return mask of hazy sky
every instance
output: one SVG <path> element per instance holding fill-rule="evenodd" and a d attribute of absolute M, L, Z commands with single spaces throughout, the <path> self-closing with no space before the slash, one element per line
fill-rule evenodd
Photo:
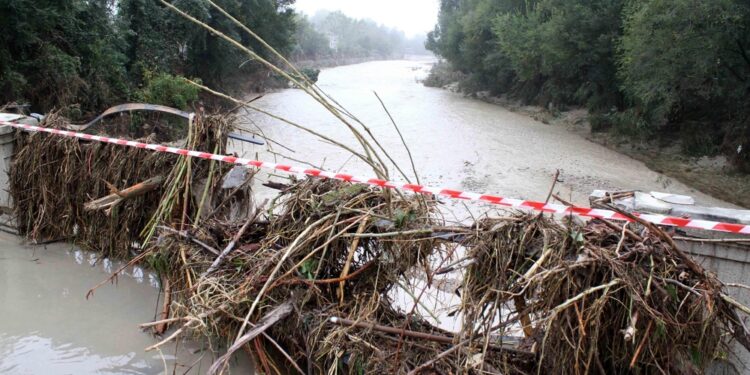
<path fill-rule="evenodd" d="M 296 8 L 309 15 L 313 15 L 319 10 L 339 10 L 352 18 L 369 18 L 384 25 L 402 30 L 409 36 L 419 33 L 425 33 L 432 30 L 437 20 L 438 6 L 439 0 L 296 0 Z"/>

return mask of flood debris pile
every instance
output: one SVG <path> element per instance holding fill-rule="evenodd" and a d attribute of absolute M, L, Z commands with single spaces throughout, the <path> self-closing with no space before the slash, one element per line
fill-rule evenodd
<path fill-rule="evenodd" d="M 75 139 L 18 131 L 16 139 L 16 152 L 9 172 L 10 188 L 14 201 L 14 211 L 20 232 L 35 242 L 70 240 L 89 250 L 99 252 L 108 257 L 129 258 L 144 240 L 143 231 L 149 227 L 155 213 L 160 213 L 159 217 L 168 221 L 182 219 L 166 215 L 166 208 L 191 212 L 197 207 L 194 200 L 176 199 L 184 196 L 186 174 L 193 181 L 200 182 L 210 177 L 216 180 L 221 177 L 208 163 L 193 163 L 174 155 L 97 142 L 88 142 Z M 222 116 L 208 116 L 196 119 L 192 132 L 174 133 L 179 137 L 168 144 L 224 152 L 230 121 Z M 59 114 L 54 113 L 47 116 L 41 127 L 64 128 L 68 121 Z M 157 141 L 157 136 L 153 133 L 139 140 L 149 143 Z M 98 126 L 93 131 L 107 135 L 108 126 Z M 122 127 L 118 121 L 113 129 L 118 135 Z"/>
<path fill-rule="evenodd" d="M 409 373 L 413 374 L 498 373 L 508 374 L 555 373 L 701 373 L 712 360 L 725 356 L 727 339 L 733 338 L 750 348 L 748 333 L 738 313 L 750 310 L 724 294 L 724 284 L 681 251 L 664 231 L 647 223 L 620 224 L 596 219 L 585 223 L 568 218 L 562 221 L 537 214 L 508 213 L 466 225 L 447 225 L 433 196 L 408 194 L 330 180 L 308 179 L 266 184 L 277 191 L 271 201 L 255 202 L 258 185 L 254 171 L 210 161 L 39 134 L 20 134 L 11 172 L 11 188 L 22 233 L 32 239 L 67 239 L 94 251 L 148 265 L 160 275 L 165 297 L 158 320 L 143 324 L 162 338 L 148 350 L 187 336 L 206 338 L 219 356 L 209 372 L 222 373 L 232 356 L 250 354 L 263 373 Z M 457 277 L 460 303 L 453 307 L 461 324 L 455 332 L 440 329 L 416 312 L 431 308 L 420 302 L 443 277 Z M 208 116 L 198 119 L 179 143 L 190 149 L 224 153 L 232 117 Z M 394 291 L 405 290 L 415 302 L 409 309 L 395 303 Z M 64 126 L 63 118 L 49 115 L 45 126 Z"/>
<path fill-rule="evenodd" d="M 245 320 L 255 324 L 284 305 L 294 306 L 266 332 L 270 336 L 253 338 L 248 344 L 257 355 L 260 367 L 269 372 L 280 364 L 269 364 L 270 358 L 279 358 L 280 354 L 270 338 L 280 345 L 297 366 L 319 374 L 344 367 L 348 371 L 403 372 L 429 359 L 445 345 L 407 336 L 400 345 L 397 335 L 353 327 L 357 323 L 369 322 L 388 327 L 403 327 L 408 330 L 443 337 L 447 334 L 415 318 L 405 325 L 405 315 L 395 309 L 389 293 L 409 269 L 428 267 L 428 259 L 438 247 L 433 239 L 424 237 L 416 228 L 430 228 L 436 223 L 433 212 L 435 202 L 422 197 L 408 196 L 330 180 L 304 180 L 283 187 L 277 199 L 266 206 L 260 205 L 246 221 L 232 225 L 212 220 L 206 221 L 198 236 L 218 252 L 235 244 L 236 248 L 221 260 L 200 245 L 171 230 L 163 233 L 168 239 L 158 245 L 157 254 L 170 254 L 169 264 L 179 264 L 169 275 L 170 282 L 186 292 L 174 305 L 173 313 L 184 321 L 183 327 L 213 337 L 234 339 L 247 333 L 242 327 Z M 394 357 L 399 350 L 401 361 L 394 361 Z"/>
<path fill-rule="evenodd" d="M 712 360 L 726 356 L 725 338 L 733 337 L 747 344 L 747 334 L 737 312 L 738 303 L 724 295 L 722 283 L 679 250 L 664 232 L 652 226 L 628 226 L 596 220 L 587 223 L 516 213 L 504 217 L 481 220 L 470 226 L 445 226 L 431 197 L 407 195 L 333 181 L 309 179 L 282 186 L 278 197 L 270 205 L 260 204 L 244 221 L 207 220 L 188 234 L 166 228 L 151 251 L 170 266 L 164 277 L 177 292 L 168 321 L 179 331 L 212 338 L 217 350 L 228 346 L 230 352 L 217 360 L 211 370 L 219 374 L 232 354 L 242 347 L 251 353 L 264 373 L 478 373 L 526 374 L 541 371 L 555 373 L 625 373 L 630 372 L 701 373 Z M 397 307 L 391 292 L 415 274 L 435 282 L 439 265 L 447 263 L 461 248 L 464 252 L 463 280 L 456 292 L 461 295 L 461 331 L 451 332 L 436 328 L 412 310 Z M 417 289 L 413 298 L 423 297 Z"/>
<path fill-rule="evenodd" d="M 747 332 L 738 314 L 736 302 L 723 294 L 723 284 L 680 250 L 666 233 L 651 225 L 622 227 L 618 224 L 596 220 L 583 224 L 568 223 L 564 225 L 544 217 L 523 215 L 484 221 L 478 224 L 482 231 L 469 240 L 468 249 L 472 262 L 466 270 L 463 298 L 464 319 L 463 336 L 481 336 L 469 353 L 482 353 L 492 331 L 514 323 L 520 326 L 527 337 L 524 341 L 537 354 L 537 367 L 551 373 L 626 373 L 633 371 L 648 373 L 701 373 L 710 362 L 725 355 L 728 350 L 722 338 L 734 337 L 747 348 Z"/>

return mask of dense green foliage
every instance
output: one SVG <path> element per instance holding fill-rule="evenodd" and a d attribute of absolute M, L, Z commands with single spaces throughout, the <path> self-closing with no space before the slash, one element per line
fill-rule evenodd
<path fill-rule="evenodd" d="M 714 154 L 722 150 L 744 168 L 750 168 L 750 80 L 750 59 L 746 49 L 750 44 L 750 3 L 740 0 L 441 0 L 440 16 L 435 30 L 428 35 L 427 47 L 447 60 L 453 67 L 468 77 L 462 84 L 467 91 L 489 90 L 496 94 L 507 94 L 531 103 L 560 108 L 569 105 L 584 105 L 593 112 L 592 122 L 597 129 L 610 128 L 633 137 L 680 136 L 684 150 L 693 155 Z"/>
<path fill-rule="evenodd" d="M 0 103 L 16 101 L 30 103 L 33 110 L 40 112 L 75 105 L 76 113 L 87 114 L 124 101 L 139 100 L 187 108 L 196 100 L 196 91 L 182 80 L 181 76 L 201 79 L 207 85 L 230 91 L 262 90 L 265 83 L 277 84 L 257 62 L 228 42 L 183 18 L 156 0 L 0 0 L 0 16 L 4 21 L 0 26 Z M 316 60 L 357 57 L 370 58 L 390 58 L 407 52 L 418 53 L 424 38 L 406 39 L 402 33 L 367 20 L 356 20 L 338 12 L 322 12 L 311 20 L 292 11 L 293 0 L 212 0 L 280 52 L 297 60 Z M 273 58 L 271 53 L 254 38 L 205 0 L 168 0 L 173 4 L 207 25 L 220 31 L 267 58 Z M 309 68 L 304 74 L 316 79 L 318 71 Z"/>
<path fill-rule="evenodd" d="M 84 106 L 100 106 L 126 94 L 127 89 L 124 79 L 124 57 L 118 47 L 118 36 L 111 32 L 113 25 L 110 15 L 110 3 L 104 0 L 78 1 L 34 0 L 0 0 L 0 50 L 0 103 L 22 98 L 30 101 L 40 108 L 49 108 L 62 103 L 79 103 Z"/>
<path fill-rule="evenodd" d="M 165 7 L 157 0 L 0 0 L 0 16 L 4 21 L 0 27 L 0 103 L 15 101 L 29 102 L 34 110 L 41 112 L 77 103 L 84 112 L 96 111 L 113 104 L 128 100 L 149 100 L 186 108 L 196 97 L 195 91 L 173 75 L 196 77 L 213 86 L 231 89 L 251 79 L 259 69 L 259 65 L 225 41 L 196 26 Z M 291 52 L 295 27 L 294 13 L 291 7 L 293 0 L 214 0 L 222 7 L 283 53 Z M 202 21 L 234 38 L 264 56 L 270 55 L 258 42 L 204 0 L 172 0 L 173 4 Z"/>
<path fill-rule="evenodd" d="M 749 107 L 747 103 L 750 98 L 750 61 L 746 48 L 750 46 L 750 3 L 732 0 L 694 1 L 654 1 L 634 3 L 627 8 L 625 30 L 621 45 L 620 74 L 623 89 L 633 101 L 649 128 L 671 127 L 681 130 L 685 143 L 682 147 L 691 154 L 716 153 L 722 145 L 725 151 L 741 161 L 744 155 L 745 166 L 750 164 L 750 154 L 746 151 L 750 145 Z M 736 150 L 741 147 L 746 148 L 744 154 Z"/>
<path fill-rule="evenodd" d="M 224 87 L 243 82 L 237 78 L 249 76 L 259 68 L 258 64 L 248 60 L 248 56 L 224 40 L 193 24 L 163 6 L 156 0 L 120 0 L 118 15 L 118 33 L 125 36 L 130 76 L 136 82 L 148 71 L 166 71 L 202 78 L 209 86 Z M 292 2 L 288 0 L 265 0 L 239 1 L 224 0 L 215 2 L 281 52 L 290 52 L 294 28 L 294 14 L 290 6 Z M 266 57 L 271 55 L 260 43 L 204 0 L 175 0 L 173 4 L 210 26 L 224 33 Z"/>
<path fill-rule="evenodd" d="M 190 104 L 198 99 L 199 89 L 195 86 L 190 84 L 184 80 L 178 78 L 166 73 L 160 73 L 156 75 L 148 74 L 144 78 L 144 83 L 141 88 L 136 91 L 133 96 L 139 101 L 150 103 L 156 103 L 182 109 L 188 108 Z"/>

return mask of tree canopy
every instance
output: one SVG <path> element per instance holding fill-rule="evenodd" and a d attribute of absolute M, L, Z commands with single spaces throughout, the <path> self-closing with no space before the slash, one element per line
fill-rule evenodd
<path fill-rule="evenodd" d="M 103 0 L 80 1 L 32 0 L 0 0 L 0 41 L 0 93 L 4 102 L 23 97 L 41 108 L 50 108 L 62 103 L 80 103 L 85 106 L 100 106 L 126 94 L 127 89 L 124 79 L 124 56 L 119 48 L 120 42 L 118 35 L 112 32 L 113 22 L 111 15 L 112 2 Z"/>
<path fill-rule="evenodd" d="M 468 75 L 463 85 L 469 91 L 489 90 L 497 94 L 508 94 L 530 103 L 558 107 L 574 105 L 586 106 L 593 112 L 597 125 L 637 137 L 670 136 L 677 133 L 686 152 L 695 155 L 711 155 L 722 151 L 744 168 L 750 168 L 750 146 L 750 72 L 750 2 L 736 0 L 441 0 L 439 19 L 434 31 L 428 35 L 427 48 L 447 60 L 453 68 Z"/>
<path fill-rule="evenodd" d="M 32 109 L 42 112 L 75 104 L 82 113 L 93 112 L 125 100 L 163 100 L 165 105 L 187 106 L 195 94 L 178 76 L 197 78 L 210 86 L 236 92 L 265 76 L 262 65 L 223 39 L 192 23 L 169 9 L 159 0 L 0 0 L 0 16 L 4 21 L 0 27 L 0 102 L 30 102 Z M 379 25 L 370 20 L 351 18 L 340 12 L 322 12 L 310 19 L 293 11 L 294 0 L 211 0 L 252 30 L 278 51 L 297 60 L 317 60 L 335 58 L 393 58 L 406 52 L 423 53 L 423 39 L 418 36 L 408 40 L 402 32 Z M 253 50 L 264 58 L 274 59 L 272 54 L 255 39 L 206 0 L 168 0 L 173 5 Z"/>
<path fill-rule="evenodd" d="M 213 86 L 224 88 L 238 82 L 237 77 L 250 76 L 259 66 L 230 44 L 169 10 L 157 0 L 0 0 L 0 16 L 5 20 L 0 27 L 0 102 L 28 101 L 36 111 L 46 111 L 75 103 L 85 111 L 95 111 L 118 102 L 155 94 L 149 90 L 168 87 L 173 90 L 184 86 L 176 82 L 165 82 L 173 75 L 196 77 Z M 213 0 L 284 54 L 290 52 L 293 44 L 295 26 L 295 15 L 291 6 L 294 0 Z M 265 56 L 271 55 L 257 41 L 204 0 L 173 0 L 174 5 Z M 150 79 L 159 79 L 153 85 Z"/>

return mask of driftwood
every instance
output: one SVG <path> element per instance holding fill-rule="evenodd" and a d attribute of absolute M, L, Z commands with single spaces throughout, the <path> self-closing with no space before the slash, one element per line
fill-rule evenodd
<path fill-rule="evenodd" d="M 309 373 L 324 373 L 330 370 L 352 373 L 433 373 L 500 372 L 507 374 L 609 372 L 684 373 L 706 366 L 690 363 L 691 354 L 698 351 L 707 362 L 726 350 L 719 340 L 731 336 L 750 348 L 750 337 L 739 313 L 748 314 L 750 309 L 722 293 L 723 284 L 676 248 L 672 236 L 635 219 L 628 225 L 602 220 L 560 222 L 540 214 L 482 218 L 471 224 L 446 226 L 435 200 L 426 196 L 397 194 L 330 180 L 308 179 L 274 186 L 282 190 L 269 209 L 257 208 L 251 218 L 238 218 L 216 210 L 234 200 L 220 181 L 221 172 L 197 161 L 174 169 L 140 167 L 132 172 L 95 177 L 86 189 L 70 190 L 70 182 L 80 168 L 78 163 L 54 186 L 61 196 L 79 197 L 71 207 L 69 198 L 47 210 L 46 183 L 32 190 L 40 207 L 25 206 L 30 213 L 76 212 L 91 192 L 100 191 L 99 181 L 122 181 L 124 175 L 169 176 L 161 199 L 155 191 L 124 203 L 130 208 L 107 218 L 109 231 L 99 230 L 100 215 L 87 215 L 79 230 L 101 237 L 123 232 L 113 217 L 132 215 L 128 226 L 138 230 L 141 253 L 129 264 L 146 261 L 159 267 L 166 297 L 158 321 L 141 325 L 166 332 L 164 340 L 146 349 L 151 351 L 182 336 L 217 335 L 223 340 L 241 324 L 230 351 L 212 367 L 220 372 L 238 349 L 249 350 L 270 374 L 280 353 L 300 372 L 306 366 Z M 448 307 L 462 320 L 460 332 L 442 331 L 423 318 L 418 306 L 435 315 L 423 301 L 436 274 L 459 269 L 460 274 L 435 281 L 435 290 L 460 291 L 461 302 Z M 386 295 L 399 285 L 415 300 L 408 315 Z M 206 206 L 178 202 L 194 184 L 203 181 Z M 97 202 L 114 206 L 134 192 L 144 193 L 146 181 Z M 160 235 L 143 239 L 143 220 L 151 216 L 147 229 Z M 241 200 L 250 197 L 249 180 L 234 190 L 242 193 Z M 417 279 L 413 291 L 401 284 L 405 277 Z M 43 166 L 44 160 L 34 159 L 21 166 Z M 51 227 L 64 215 L 54 215 L 46 217 Z M 221 150 L 221 146 L 206 144 L 194 149 Z M 51 168 L 38 177 L 63 175 Z M 26 149 L 26 158 L 36 158 L 35 149 Z M 520 324 L 524 337 L 505 337 L 518 331 Z M 202 219 L 189 227 L 186 217 Z M 205 208 L 209 215 L 201 215 L 197 208 Z M 450 285 L 463 275 L 461 285 Z M 29 177 L 18 173 L 17 182 Z M 100 159 L 91 151 L 89 160 Z M 113 276 L 96 287 L 115 280 Z"/>
<path fill-rule="evenodd" d="M 205 277 L 210 274 L 218 268 L 226 257 L 232 252 L 239 240 L 250 226 L 250 225 L 254 223 L 263 210 L 266 203 L 265 200 L 261 205 L 257 207 L 255 213 L 249 217 L 245 223 L 237 233 L 232 240 L 219 255 L 211 265 L 201 277 Z"/>
<path fill-rule="evenodd" d="M 265 331 L 276 323 L 285 318 L 293 311 L 293 305 L 294 299 L 290 299 L 276 307 L 267 314 L 249 331 L 240 338 L 228 349 L 226 353 L 215 361 L 206 373 L 213 374 L 221 372 L 231 357 L 233 353 L 258 336 L 265 332 Z"/>
<path fill-rule="evenodd" d="M 331 317 L 327 320 L 333 324 L 349 327 L 361 328 L 367 330 L 372 330 L 397 335 L 401 335 L 413 338 L 447 344 L 451 344 L 455 342 L 454 337 L 438 335 L 422 332 L 408 330 L 371 323 L 355 321 L 348 319 L 336 317 Z M 488 347 L 495 350 L 503 350 L 519 354 L 534 355 L 530 352 L 520 350 L 515 348 L 519 342 L 519 338 L 506 336 L 502 336 L 503 345 L 489 345 Z"/>
<path fill-rule="evenodd" d="M 161 225 L 156 228 L 166 231 L 180 236 L 193 242 L 197 244 L 206 250 L 218 256 L 221 255 L 219 251 L 207 244 L 201 241 L 195 237 L 187 231 L 179 231 L 175 229 L 165 226 Z"/>
<path fill-rule="evenodd" d="M 127 199 L 139 196 L 156 189 L 162 185 L 164 181 L 163 176 L 157 176 L 139 183 L 120 191 L 109 184 L 111 192 L 109 195 L 89 202 L 84 205 L 84 209 L 88 211 L 92 211 L 105 209 L 108 214 L 115 207 L 123 201 Z"/>
<path fill-rule="evenodd" d="M 162 309 L 161 318 L 162 322 L 155 327 L 154 330 L 159 335 L 163 334 L 167 329 L 169 325 L 169 322 L 165 321 L 169 316 L 170 312 L 171 298 L 171 285 L 169 279 L 165 277 L 164 279 L 164 301 Z"/>

